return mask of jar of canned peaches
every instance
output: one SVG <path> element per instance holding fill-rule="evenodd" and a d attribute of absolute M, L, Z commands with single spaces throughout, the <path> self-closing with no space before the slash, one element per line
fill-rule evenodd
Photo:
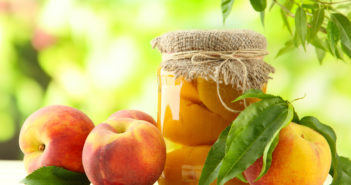
<path fill-rule="evenodd" d="M 237 116 L 245 107 L 258 100 L 253 98 L 232 102 L 246 90 L 254 88 L 265 92 L 270 73 L 274 72 L 273 67 L 263 61 L 263 56 L 267 54 L 266 49 L 266 42 L 265 37 L 253 31 L 245 30 L 193 30 L 191 31 L 179 31 L 167 33 L 157 38 L 152 41 L 153 47 L 159 49 L 162 54 L 162 62 L 158 71 L 158 108 L 157 125 L 163 134 L 167 147 L 167 156 L 164 171 L 158 181 L 159 185 L 197 185 L 207 154 L 221 132 L 232 123 Z M 230 185 L 239 185 L 246 184 L 234 178 L 225 184 Z"/>

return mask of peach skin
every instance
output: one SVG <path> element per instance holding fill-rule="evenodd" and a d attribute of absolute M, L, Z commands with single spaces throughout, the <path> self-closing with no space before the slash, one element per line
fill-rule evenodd
<path fill-rule="evenodd" d="M 127 118 L 115 118 L 107 120 L 105 123 L 100 124 L 94 128 L 87 138 L 83 151 L 83 163 L 86 174 L 90 181 L 96 185 L 152 185 L 159 177 L 164 167 L 166 152 L 164 140 L 160 132 L 155 126 L 148 122 L 142 120 L 138 120 Z"/>
<path fill-rule="evenodd" d="M 81 157 L 82 159 L 82 151 L 85 140 L 89 133 L 94 127 L 93 122 L 82 112 L 76 109 L 70 107 L 57 105 L 55 106 L 48 106 L 37 111 L 28 117 L 25 121 L 21 129 L 19 139 L 19 144 L 21 149 L 24 154 L 24 162 L 27 172 L 30 173 L 43 166 L 56 166 L 65 168 L 72 171 L 80 172 L 84 172 Z"/>
<path fill-rule="evenodd" d="M 331 152 L 328 144 L 325 138 L 317 132 L 312 129 L 305 126 L 292 123 L 290 123 L 287 127 L 283 128 L 279 136 L 279 142 L 272 156 L 272 163 L 270 168 L 264 176 L 256 182 L 254 181 L 260 172 L 262 164 L 262 158 L 259 159 L 243 173 L 251 185 L 322 185 L 327 177 L 331 164 Z"/>
<path fill-rule="evenodd" d="M 112 114 L 108 119 L 123 118 L 130 118 L 139 120 L 143 120 L 148 122 L 151 123 L 156 126 L 156 121 L 148 114 L 144 112 L 137 110 L 121 110 Z"/>

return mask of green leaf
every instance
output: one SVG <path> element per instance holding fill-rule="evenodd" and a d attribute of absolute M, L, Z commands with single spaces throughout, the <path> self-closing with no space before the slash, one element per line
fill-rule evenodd
<path fill-rule="evenodd" d="M 276 4 L 276 2 L 274 1 L 272 1 L 270 6 L 269 11 L 273 10 L 272 9 Z"/>
<path fill-rule="evenodd" d="M 318 9 L 319 8 L 318 4 L 304 4 L 303 3 L 302 8 L 314 10 L 314 9 Z"/>
<path fill-rule="evenodd" d="M 343 61 L 344 61 L 344 57 L 343 52 L 341 48 L 341 46 L 340 48 L 338 44 L 335 49 L 336 49 L 335 52 L 335 56 L 339 59 Z"/>
<path fill-rule="evenodd" d="M 340 35 L 339 30 L 337 26 L 334 22 L 330 21 L 329 20 L 327 27 L 327 35 L 329 46 L 331 50 L 333 55 L 335 55 L 337 44 L 338 40 L 340 39 Z"/>
<path fill-rule="evenodd" d="M 295 14 L 295 24 L 296 34 L 297 36 L 300 40 L 304 48 L 305 48 L 306 37 L 307 31 L 307 21 L 306 14 L 303 8 L 302 7 L 298 7 Z"/>
<path fill-rule="evenodd" d="M 294 49 L 295 48 L 294 46 L 294 42 L 291 40 L 290 40 L 286 42 L 284 46 L 284 47 L 281 48 L 278 52 L 276 56 L 276 58 Z"/>
<path fill-rule="evenodd" d="M 236 178 L 237 178 L 241 181 L 245 183 L 249 183 L 248 182 L 245 178 L 241 172 L 240 174 L 238 174 Z"/>
<path fill-rule="evenodd" d="M 252 6 L 256 11 L 260 12 L 264 11 L 267 5 L 267 0 L 250 0 L 250 2 Z"/>
<path fill-rule="evenodd" d="M 347 17 L 339 13 L 335 13 L 331 15 L 331 19 L 337 26 L 339 28 L 340 34 L 341 43 L 346 47 L 351 50 L 351 24 Z"/>
<path fill-rule="evenodd" d="M 327 41 L 323 41 L 319 38 L 317 36 L 311 40 L 310 43 L 317 48 L 318 48 L 325 51 L 326 49 L 327 51 L 328 46 Z"/>
<path fill-rule="evenodd" d="M 351 5 L 351 1 L 347 2 L 342 3 L 344 4 L 340 4 L 338 5 L 334 7 L 336 8 L 332 8 L 330 9 L 337 10 L 344 9 L 349 10 L 349 9 Z M 328 6 L 328 8 L 332 7 L 333 6 Z"/>
<path fill-rule="evenodd" d="M 286 0 L 284 4 L 284 6 L 285 6 L 287 10 L 291 11 L 295 3 L 295 2 L 290 0 Z"/>
<path fill-rule="evenodd" d="M 215 143 L 214 143 L 209 152 L 202 171 L 199 182 L 199 185 L 208 185 L 212 183 L 217 177 L 222 160 L 225 154 L 226 140 L 230 129 L 229 125 L 220 135 Z"/>
<path fill-rule="evenodd" d="M 280 10 L 283 21 L 283 22 L 285 26 L 288 30 L 291 35 L 292 33 L 292 32 L 290 24 L 288 21 L 287 15 L 285 13 L 282 9 Z"/>
<path fill-rule="evenodd" d="M 331 185 L 350 185 L 351 183 L 351 163 L 350 159 L 343 157 L 339 156 L 337 157 L 338 163 L 338 172 L 339 176 L 335 178 L 336 177 L 333 177 L 333 181 Z"/>
<path fill-rule="evenodd" d="M 232 9 L 232 8 L 234 1 L 235 0 L 222 0 L 221 3 L 222 15 L 223 19 L 223 23 L 225 23 L 226 18 L 228 17 Z"/>
<path fill-rule="evenodd" d="M 320 63 L 321 64 L 322 64 L 325 57 L 326 53 L 325 51 L 317 47 L 315 47 L 315 51 L 318 59 Z"/>
<path fill-rule="evenodd" d="M 90 183 L 88 179 L 84 173 L 79 173 L 70 171 L 60 167 L 52 166 L 48 166 L 46 167 L 42 167 L 35 171 L 30 174 L 21 181 L 21 183 L 23 183 L 27 185 L 89 185 Z"/>
<path fill-rule="evenodd" d="M 312 20 L 311 24 L 311 28 L 309 34 L 310 32 L 309 36 L 309 40 L 312 40 L 316 35 L 321 27 L 322 24 L 324 19 L 325 14 L 324 12 L 324 8 L 318 8 L 317 10 L 313 12 Z"/>
<path fill-rule="evenodd" d="M 299 47 L 299 46 L 301 42 L 297 32 L 295 30 L 295 34 L 293 35 L 293 39 L 292 40 L 295 47 Z"/>
<path fill-rule="evenodd" d="M 342 48 L 342 49 L 346 55 L 350 58 L 351 58 L 351 49 L 347 48 L 345 45 L 341 44 Z"/>
<path fill-rule="evenodd" d="M 263 99 L 276 98 L 278 97 L 273 95 L 267 94 L 258 89 L 250 89 L 246 91 L 242 94 L 242 95 L 236 98 L 233 102 L 234 102 L 248 98 L 256 98 Z"/>
<path fill-rule="evenodd" d="M 239 175 L 259 158 L 263 155 L 265 149 L 268 144 L 273 143 L 272 141 L 279 133 L 281 129 L 289 123 L 290 123 L 293 117 L 293 109 L 290 103 L 283 100 L 279 97 L 274 98 L 270 98 L 262 100 L 252 104 L 242 111 L 234 121 L 227 137 L 226 148 L 226 153 L 219 171 L 217 182 L 220 185 L 222 185 L 229 180 Z"/>
<path fill-rule="evenodd" d="M 279 135 L 277 135 L 272 141 L 272 142 L 267 145 L 264 151 L 263 156 L 263 162 L 261 171 L 259 175 L 256 179 L 255 181 L 259 180 L 262 177 L 267 173 L 271 165 L 272 159 L 272 154 L 274 150 L 278 144 L 279 140 Z"/>
<path fill-rule="evenodd" d="M 262 26 L 264 27 L 265 23 L 265 11 L 261 11 L 263 12 L 260 12 L 260 18 Z"/>
<path fill-rule="evenodd" d="M 282 9 L 280 9 L 280 11 L 283 21 L 284 24 L 287 28 L 290 34 L 292 34 L 292 32 L 290 24 L 288 20 L 288 18 L 285 11 Z M 284 5 L 288 11 L 292 11 L 291 10 L 294 4 L 294 1 L 287 0 L 289 1 L 285 1 Z"/>
<path fill-rule="evenodd" d="M 301 122 L 300 121 L 299 117 L 296 111 L 294 111 L 294 114 L 292 122 L 299 123 L 297 122 Z"/>

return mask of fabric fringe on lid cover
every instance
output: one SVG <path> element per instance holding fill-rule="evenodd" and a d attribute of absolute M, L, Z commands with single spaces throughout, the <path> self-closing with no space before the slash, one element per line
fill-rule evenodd
<path fill-rule="evenodd" d="M 260 34 L 253 31 L 236 29 L 234 30 L 200 30 L 180 31 L 170 32 L 156 38 L 151 43 L 154 48 L 158 48 L 162 54 L 162 61 L 161 65 L 162 69 L 174 73 L 175 77 L 183 76 L 186 80 L 190 81 L 195 79 L 201 77 L 207 80 L 212 80 L 218 84 L 232 85 L 238 89 L 244 91 L 250 89 L 260 89 L 270 78 L 269 74 L 274 72 L 274 68 L 270 65 L 263 61 L 263 57 L 269 53 L 266 50 L 266 38 Z"/>

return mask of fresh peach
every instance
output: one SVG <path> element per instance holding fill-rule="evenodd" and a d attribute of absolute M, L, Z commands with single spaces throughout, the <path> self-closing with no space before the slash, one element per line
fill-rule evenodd
<path fill-rule="evenodd" d="M 152 185 L 159 177 L 164 167 L 166 153 L 165 142 L 160 132 L 155 126 L 148 122 L 142 120 L 138 120 L 127 118 L 112 118 L 114 119 L 109 119 L 104 123 L 100 124 L 93 129 L 87 138 L 83 151 L 83 165 L 86 173 L 90 181 L 96 185 L 121 185 L 125 184 L 132 185 Z"/>
<path fill-rule="evenodd" d="M 85 140 L 89 133 L 94 127 L 93 122 L 82 112 L 76 109 L 70 107 L 57 105 L 55 106 L 48 106 L 37 111 L 28 117 L 25 121 L 20 131 L 19 144 L 21 149 L 24 154 L 24 162 L 27 172 L 30 173 L 43 166 L 57 166 L 65 168 L 72 171 L 80 172 L 84 172 L 82 161 L 82 151 Z"/>
<path fill-rule="evenodd" d="M 144 112 L 137 110 L 121 110 L 112 114 L 108 119 L 123 118 L 128 118 L 140 120 L 143 120 L 153 124 L 156 126 L 156 121 L 148 114 Z"/>
<path fill-rule="evenodd" d="M 271 166 L 266 175 L 265 175 L 255 183 L 254 181 L 261 171 L 262 163 L 262 158 L 259 159 L 243 173 L 251 185 L 322 185 L 327 177 L 331 164 L 331 152 L 328 144 L 325 138 L 317 132 L 310 128 L 300 125 L 291 122 L 287 127 L 283 128 L 279 136 L 279 142 L 273 153 Z"/>

